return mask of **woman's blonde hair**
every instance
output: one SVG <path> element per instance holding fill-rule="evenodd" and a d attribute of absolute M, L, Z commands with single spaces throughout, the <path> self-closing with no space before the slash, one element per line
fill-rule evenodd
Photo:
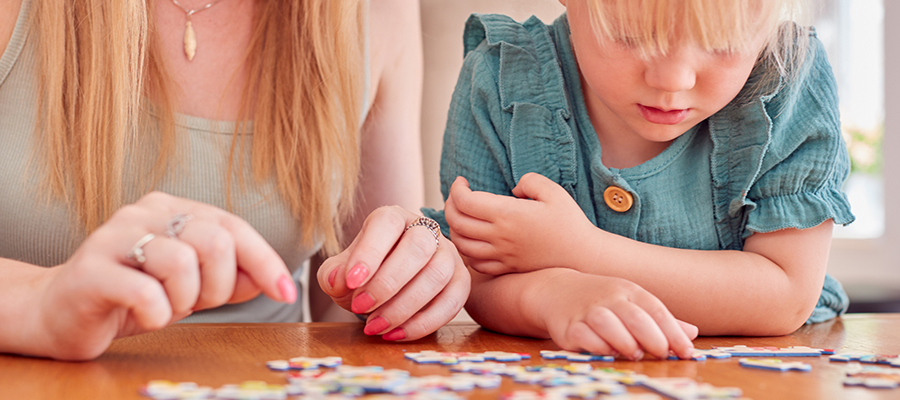
<path fill-rule="evenodd" d="M 789 77 L 797 70 L 805 57 L 809 33 L 806 23 L 807 0 L 588 0 L 593 30 L 598 37 L 620 41 L 624 40 L 634 47 L 645 57 L 666 54 L 672 46 L 682 41 L 689 41 L 697 44 L 706 50 L 723 52 L 744 51 L 760 32 L 767 34 L 767 41 L 759 60 L 767 64 L 766 73 L 770 75 L 759 80 L 769 82 L 774 76 Z"/>
<path fill-rule="evenodd" d="M 277 189 L 296 219 L 303 222 L 303 243 L 309 245 L 321 238 L 328 253 L 339 251 L 341 221 L 350 209 L 359 173 L 359 123 L 363 100 L 363 7 L 360 1 L 307 0 L 282 2 L 257 0 L 253 34 L 245 62 L 249 76 L 244 91 L 239 122 L 233 139 L 228 170 L 223 178 L 230 183 L 232 174 L 241 168 L 241 153 L 247 118 L 253 122 L 251 157 L 252 176 L 256 182 L 275 177 Z M 176 135 L 166 72 L 158 48 L 151 11 L 155 0 L 35 0 L 34 14 L 39 52 L 38 152 L 49 192 L 67 202 L 79 217 L 88 233 L 95 229 L 122 205 L 124 160 L 140 138 L 149 108 L 148 93 L 153 93 L 153 106 L 160 122 L 159 155 L 152 168 L 152 183 L 161 178 L 175 149 Z"/>

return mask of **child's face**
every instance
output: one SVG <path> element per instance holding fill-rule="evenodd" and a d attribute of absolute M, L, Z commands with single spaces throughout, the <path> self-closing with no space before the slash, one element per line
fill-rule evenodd
<path fill-rule="evenodd" d="M 761 32 L 746 50 L 728 53 L 708 51 L 697 45 L 686 41 L 671 47 L 667 53 L 645 58 L 639 50 L 622 41 L 610 40 L 594 34 L 585 0 L 561 0 L 567 7 L 572 42 L 581 74 L 585 99 L 593 125 L 601 139 L 615 135 L 619 144 L 624 139 L 633 146 L 658 146 L 674 139 L 727 105 L 743 87 L 765 43 L 766 35 Z M 641 151 L 634 147 L 620 150 Z"/>

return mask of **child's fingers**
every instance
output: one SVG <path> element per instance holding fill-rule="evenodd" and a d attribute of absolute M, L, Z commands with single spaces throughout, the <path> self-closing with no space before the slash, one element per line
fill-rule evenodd
<path fill-rule="evenodd" d="M 511 192 L 518 198 L 526 198 L 541 201 L 551 200 L 562 191 L 562 194 L 568 196 L 559 184 L 540 174 L 531 172 L 522 176 L 516 186 Z"/>
<path fill-rule="evenodd" d="M 475 218 L 462 212 L 457 206 L 453 197 L 451 194 L 445 203 L 445 218 L 452 232 L 451 238 L 455 241 L 457 233 L 467 237 L 481 240 L 491 238 L 493 234 L 493 224 L 487 221 Z"/>
<path fill-rule="evenodd" d="M 616 355 L 619 353 L 585 323 L 581 321 L 577 321 L 568 326 L 562 341 L 557 340 L 556 343 L 566 350 L 578 352 L 586 351 L 593 354 L 606 355 Z"/>
<path fill-rule="evenodd" d="M 473 191 L 469 188 L 468 183 L 463 177 L 458 177 L 451 186 L 449 197 L 452 197 L 455 205 L 460 212 L 474 218 L 486 221 L 492 221 L 501 216 L 503 211 L 509 208 L 507 205 L 509 200 L 516 200 L 506 196 L 501 196 L 486 192 L 477 191 Z"/>
<path fill-rule="evenodd" d="M 632 331 L 633 327 L 627 327 L 619 314 L 608 308 L 604 307 L 593 307 L 585 317 L 585 322 L 593 331 L 616 351 L 624 356 L 633 360 L 640 360 L 644 354 Z"/>
<path fill-rule="evenodd" d="M 660 312 L 657 310 L 648 310 L 632 302 L 623 302 L 615 305 L 613 311 L 619 316 L 623 323 L 643 350 L 659 358 L 663 359 L 668 356 L 670 345 L 669 340 L 651 314 Z M 638 353 L 635 353 L 634 359 L 639 359 Z M 629 357 L 630 353 L 621 353 Z M 672 322 L 674 325 L 674 318 Z"/>
<path fill-rule="evenodd" d="M 647 336 L 637 337 L 644 346 L 644 337 L 648 344 L 655 347 L 643 347 L 659 358 L 667 358 L 670 349 L 680 358 L 689 358 L 693 352 L 693 346 L 691 340 L 677 320 L 659 299 L 647 292 L 637 294 L 633 299 L 635 306 L 643 311 L 642 315 L 651 319 L 650 321 L 644 321 L 643 324 L 651 324 L 653 329 L 642 331 L 646 334 L 652 331 L 654 336 Z M 658 343 L 664 343 L 666 347 L 659 347 Z"/>
<path fill-rule="evenodd" d="M 469 237 L 467 235 L 460 233 L 453 229 L 451 229 L 451 235 L 453 238 L 453 242 L 460 253 L 470 258 L 485 259 L 496 259 L 496 251 L 491 243 Z"/>
<path fill-rule="evenodd" d="M 680 320 L 676 320 L 682 330 L 687 336 L 691 340 L 696 339 L 699 334 L 699 328 L 694 325 Z"/>

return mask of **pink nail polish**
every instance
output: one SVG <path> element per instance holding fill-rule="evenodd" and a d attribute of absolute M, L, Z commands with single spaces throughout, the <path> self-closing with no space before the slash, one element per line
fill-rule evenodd
<path fill-rule="evenodd" d="M 395 328 L 381 337 L 385 340 L 391 341 L 400 340 L 406 338 L 406 332 L 401 328 Z"/>
<path fill-rule="evenodd" d="M 296 288 L 291 277 L 287 275 L 282 275 L 279 279 L 277 285 L 283 301 L 287 303 L 293 303 L 296 301 L 297 293 Z"/>
<path fill-rule="evenodd" d="M 356 289 L 361 285 L 368 275 L 368 270 L 365 265 L 360 263 L 355 265 L 347 274 L 347 287 L 351 289 Z"/>
<path fill-rule="evenodd" d="M 328 282 L 329 286 L 333 288 L 334 287 L 334 283 L 337 272 L 337 268 L 333 270 L 332 270 L 329 275 L 327 279 L 328 279 Z"/>
<path fill-rule="evenodd" d="M 351 307 L 352 312 L 359 314 L 365 313 L 369 311 L 375 303 L 374 299 L 371 295 L 366 292 L 363 292 L 355 297 L 352 302 Z"/>
<path fill-rule="evenodd" d="M 390 326 L 390 324 L 387 320 L 380 316 L 368 322 L 364 329 L 364 333 L 367 335 L 375 335 L 382 332 Z"/>

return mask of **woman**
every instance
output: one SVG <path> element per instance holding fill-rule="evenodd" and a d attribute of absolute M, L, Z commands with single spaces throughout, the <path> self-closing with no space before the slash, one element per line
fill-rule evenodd
<path fill-rule="evenodd" d="M 0 326 L 0 351 L 64 359 L 91 359 L 102 353 L 114 338 L 157 329 L 188 317 L 194 321 L 297 321 L 303 313 L 295 278 L 304 278 L 306 260 L 321 249 L 332 254 L 341 248 L 341 224 L 349 235 L 357 232 L 369 212 L 386 203 L 402 206 L 375 211 L 363 229 L 382 240 L 374 245 L 354 246 L 323 266 L 323 271 L 342 267 L 341 260 L 365 260 L 369 282 L 353 289 L 373 301 L 360 303 L 376 322 L 366 332 L 413 339 L 429 334 L 455 315 L 468 293 L 468 276 L 449 242 L 424 228 L 404 229 L 418 220 L 416 215 L 404 210 L 422 205 L 418 125 L 421 68 L 417 2 L 409 0 L 268 2 L 248 0 L 65 0 L 0 0 L 0 134 L 8 153 L 0 156 L 0 185 L 4 186 L 0 220 L 5 231 L 0 243 L 0 320 L 20 323 Z M 389 256 L 380 272 L 381 259 L 370 254 L 387 255 L 396 244 L 395 254 L 413 246 L 418 264 L 391 265 Z M 347 294 L 328 288 L 339 301 Z"/>

